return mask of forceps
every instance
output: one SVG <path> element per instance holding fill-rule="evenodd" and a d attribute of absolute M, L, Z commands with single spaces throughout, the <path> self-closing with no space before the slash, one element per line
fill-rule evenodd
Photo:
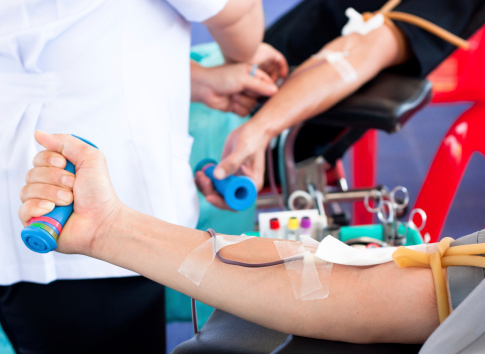
<path fill-rule="evenodd" d="M 409 194 L 407 188 L 400 186 L 396 186 L 389 194 L 389 199 L 385 200 L 381 192 L 376 190 L 366 195 L 364 202 L 365 207 L 369 212 L 377 214 L 378 218 L 381 222 L 383 224 L 386 240 L 389 244 L 394 246 L 403 245 L 406 243 L 406 238 L 410 227 L 417 231 L 421 231 L 426 224 L 427 216 L 424 210 L 418 208 L 411 211 L 408 218 L 407 222 L 403 224 L 397 220 L 397 212 L 407 207 L 409 203 Z M 421 218 L 421 222 L 418 228 L 414 222 L 414 218 L 418 213 Z M 377 200 L 377 205 L 373 208 L 370 203 L 370 198 Z M 395 195 L 399 193 L 403 193 L 403 199 L 399 200 Z"/>

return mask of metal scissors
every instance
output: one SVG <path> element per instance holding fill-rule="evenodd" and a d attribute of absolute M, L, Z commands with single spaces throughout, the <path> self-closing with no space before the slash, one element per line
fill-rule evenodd
<path fill-rule="evenodd" d="M 409 203 L 409 193 L 406 187 L 400 186 L 396 186 L 389 194 L 388 200 L 384 198 L 382 192 L 375 190 L 365 196 L 364 205 L 369 212 L 377 214 L 378 218 L 381 222 L 383 224 L 386 238 L 391 245 L 405 245 L 407 234 L 410 227 L 420 232 L 425 226 L 427 217 L 423 209 L 414 209 L 410 212 L 409 217 L 404 227 L 404 231 L 401 231 L 403 223 L 399 222 L 397 216 L 397 211 L 401 211 L 407 207 Z M 421 218 L 421 222 L 418 228 L 414 222 L 414 218 L 418 213 Z M 377 205 L 373 208 L 370 203 L 370 198 L 377 200 Z M 398 194 L 402 194 L 402 200 L 395 196 Z"/>

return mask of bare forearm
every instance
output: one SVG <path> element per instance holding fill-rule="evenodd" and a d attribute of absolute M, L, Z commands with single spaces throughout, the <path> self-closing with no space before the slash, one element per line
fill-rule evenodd
<path fill-rule="evenodd" d="M 224 56 L 227 60 L 235 62 L 241 62 L 248 61 L 254 54 L 263 37 L 264 27 L 264 19 L 261 0 L 247 0 L 243 1 L 237 0 L 230 0 L 224 9 L 219 14 L 205 22 L 214 39 L 219 45 Z"/>
<path fill-rule="evenodd" d="M 355 70 L 357 79 L 349 83 L 344 83 L 337 71 L 330 64 L 325 63 L 296 76 L 281 87 L 277 95 L 271 98 L 253 118 L 250 122 L 256 129 L 266 131 L 269 138 L 279 134 L 285 129 L 325 111 L 344 98 L 351 94 L 385 68 L 396 64 L 400 48 L 394 32 L 385 26 L 365 36 L 354 34 L 347 37 L 340 37 L 322 48 L 333 51 L 349 53 L 346 59 Z M 315 63 L 318 59 L 310 58 L 298 68 L 297 72 Z"/>
<path fill-rule="evenodd" d="M 177 271 L 180 265 L 190 252 L 209 238 L 207 233 L 172 225 L 130 210 L 125 210 L 104 239 L 102 246 L 96 245 L 96 257 L 132 270 L 213 306 L 254 322 L 283 332 L 312 337 L 355 342 L 423 342 L 438 324 L 431 274 L 428 269 L 399 269 L 391 263 L 366 269 L 334 265 L 332 272 L 329 297 L 323 300 L 301 301 L 295 299 L 284 265 L 256 269 L 244 268 L 223 264 L 216 259 L 207 272 L 200 286 L 196 286 Z M 224 249 L 223 253 L 228 258 L 249 262 L 264 262 L 279 259 L 273 240 L 256 238 Z"/>

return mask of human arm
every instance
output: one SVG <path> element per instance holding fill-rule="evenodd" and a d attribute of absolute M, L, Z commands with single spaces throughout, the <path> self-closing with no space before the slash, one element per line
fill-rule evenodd
<path fill-rule="evenodd" d="M 207 233 L 170 224 L 132 210 L 119 201 L 111 185 L 102 153 L 70 136 L 52 136 L 37 131 L 37 140 L 52 152 L 40 152 L 34 160 L 34 167 L 26 177 L 27 185 L 21 191 L 22 206 L 19 215 L 24 225 L 34 216 L 41 216 L 46 211 L 39 208 L 39 203 L 47 200 L 65 206 L 57 197 L 58 192 L 72 189 L 61 182 L 65 174 L 62 163 L 53 168 L 51 158 L 64 159 L 59 153 L 65 155 L 77 168 L 73 187 L 74 211 L 59 237 L 58 250 L 65 253 L 79 253 L 107 261 L 132 270 L 213 306 L 248 320 L 283 332 L 312 337 L 361 343 L 379 342 L 419 343 L 424 341 L 438 325 L 432 277 L 429 269 L 419 268 L 400 269 L 392 263 L 364 268 L 333 265 L 329 297 L 323 300 L 303 301 L 295 300 L 284 265 L 257 269 L 243 268 L 224 264 L 216 260 L 207 271 L 200 286 L 195 285 L 177 271 L 180 265 L 190 252 L 209 238 Z M 262 262 L 280 259 L 272 239 L 255 238 L 224 249 L 222 253 L 227 258 L 248 262 Z"/>
<path fill-rule="evenodd" d="M 350 63 L 357 74 L 356 81 L 345 83 L 333 66 L 327 63 L 315 67 L 292 78 L 279 89 L 278 94 L 274 95 L 257 113 L 251 120 L 234 131 L 227 139 L 219 166 L 215 171 L 215 175 L 221 178 L 225 175 L 239 172 L 247 175 L 255 180 L 258 186 L 262 185 L 264 169 L 264 152 L 271 138 L 277 135 L 285 129 L 309 118 L 327 109 L 356 90 L 383 69 L 399 63 L 399 41 L 392 30 L 384 26 L 366 36 L 355 34 L 344 37 L 340 37 L 326 45 L 321 49 L 337 52 L 350 52 L 345 59 Z M 311 57 L 298 68 L 298 72 L 312 65 L 320 59 Z"/>
<path fill-rule="evenodd" d="M 243 1 L 237 0 L 229 0 L 223 10 L 214 16 L 204 22 L 214 39 L 219 45 L 224 56 L 229 62 L 247 62 L 254 54 L 263 37 L 264 25 L 264 20 L 261 0 L 247 0 Z"/>

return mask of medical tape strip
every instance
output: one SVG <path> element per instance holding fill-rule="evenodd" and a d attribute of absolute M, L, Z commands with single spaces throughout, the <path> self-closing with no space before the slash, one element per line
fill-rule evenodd
<path fill-rule="evenodd" d="M 349 83 L 353 82 L 357 80 L 357 74 L 352 65 L 344 58 L 350 54 L 347 52 L 336 52 L 328 50 L 324 50 L 312 56 L 313 57 L 319 59 L 325 59 L 338 73 L 341 77 L 344 83 Z"/>
<path fill-rule="evenodd" d="M 381 264 L 393 261 L 392 255 L 397 249 L 397 247 L 392 247 L 372 248 L 360 249 L 354 248 L 331 236 L 327 236 L 320 243 L 314 256 L 328 262 L 352 266 L 365 266 Z M 423 252 L 432 253 L 437 247 L 433 244 L 429 245 L 425 244 L 418 244 L 420 245 L 406 246 L 407 248 Z"/>
<path fill-rule="evenodd" d="M 320 243 L 312 238 L 305 235 L 301 235 L 300 239 L 304 248 L 309 251 L 313 261 L 319 274 L 320 281 L 324 283 L 324 284 L 320 290 L 311 293 L 301 298 L 301 300 L 314 300 L 323 299 L 329 296 L 329 292 L 330 284 L 332 268 L 333 268 L 333 263 L 325 261 L 315 257 L 315 253 Z"/>
<path fill-rule="evenodd" d="M 342 29 L 342 35 L 347 36 L 353 33 L 358 33 L 362 35 L 366 35 L 371 32 L 381 27 L 384 23 L 384 16 L 380 13 L 375 15 L 366 21 L 363 16 L 353 8 L 350 7 L 346 9 L 345 13 L 349 20 L 346 24 Z"/>
<path fill-rule="evenodd" d="M 195 285 L 199 286 L 206 272 L 214 260 L 216 253 L 226 246 L 233 245 L 245 241 L 254 237 L 255 236 L 249 236 L 243 235 L 239 236 L 227 235 L 217 235 L 216 238 L 212 237 L 193 250 L 183 261 L 178 270 L 182 274 L 192 281 Z"/>
<path fill-rule="evenodd" d="M 330 279 L 332 267 L 332 263 L 319 260 L 315 261 L 313 253 L 318 247 L 319 243 L 307 236 L 301 236 L 302 242 L 274 241 L 275 246 L 280 256 L 285 262 L 285 266 L 295 298 L 302 300 L 313 300 L 328 298 L 329 291 Z"/>

